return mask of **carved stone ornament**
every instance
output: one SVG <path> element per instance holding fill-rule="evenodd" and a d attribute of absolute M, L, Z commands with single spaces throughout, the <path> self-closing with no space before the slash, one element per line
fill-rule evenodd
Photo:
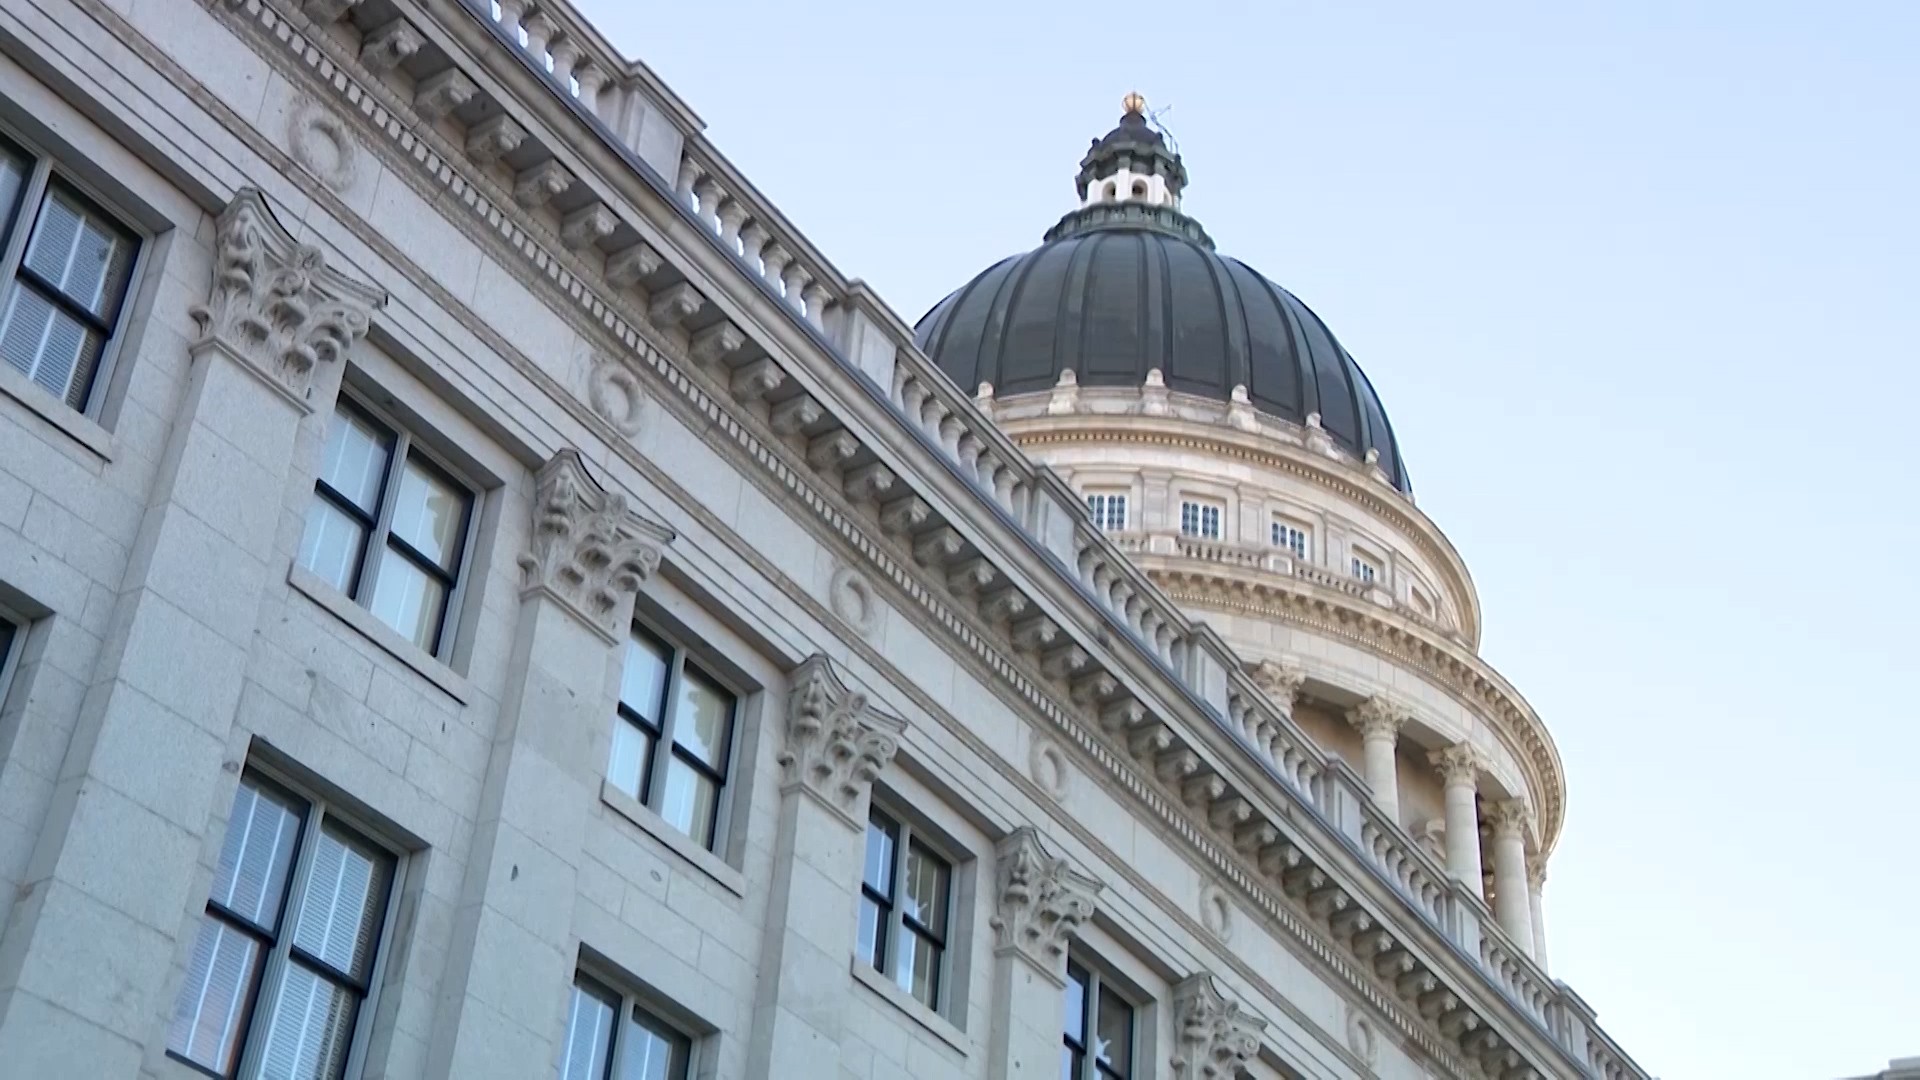
<path fill-rule="evenodd" d="M 1263 660 L 1252 667 L 1250 673 L 1256 685 L 1284 715 L 1291 717 L 1295 701 L 1305 681 L 1305 672 L 1293 663 Z"/>
<path fill-rule="evenodd" d="M 1175 1077 L 1184 1080 L 1234 1080 L 1257 1054 L 1266 1022 L 1246 1013 L 1238 1002 L 1228 1000 L 1220 992 L 1211 974 L 1193 974 L 1174 988 L 1173 996 L 1176 1048 L 1172 1063 Z"/>
<path fill-rule="evenodd" d="M 644 519 L 629 509 L 625 496 L 605 491 L 589 475 L 577 451 L 569 448 L 557 452 L 537 474 L 530 550 L 518 558 L 523 574 L 523 596 L 539 590 L 550 594 L 611 643 L 620 641 L 626 603 L 658 566 L 662 547 L 676 535 L 663 525 Z"/>
<path fill-rule="evenodd" d="M 1462 742 L 1429 753 L 1429 761 L 1440 773 L 1446 786 L 1475 786 L 1481 765 L 1480 755 L 1470 744 Z"/>
<path fill-rule="evenodd" d="M 196 355 L 215 344 L 243 360 L 304 411 L 312 411 L 310 398 L 317 365 L 338 361 L 369 328 L 372 312 L 385 305 L 387 297 L 382 290 L 349 279 L 328 267 L 319 249 L 297 242 L 276 219 L 260 191 L 243 187 L 216 219 L 213 279 L 207 303 L 189 309 L 200 331 L 192 347 Z"/>
<path fill-rule="evenodd" d="M 1036 829 L 1024 825 L 996 844 L 997 887 L 994 912 L 990 921 L 996 936 L 996 952 L 1021 955 L 1052 979 L 1064 985 L 1064 961 L 1070 939 L 1095 911 L 1100 883 L 1073 869 L 1065 858 L 1052 855 L 1043 847 Z"/>
<path fill-rule="evenodd" d="M 644 426 L 649 399 L 639 376 L 629 364 L 617 357 L 605 354 L 597 356 L 588 378 L 588 401 L 593 410 L 621 434 L 630 437 L 638 434 Z"/>
<path fill-rule="evenodd" d="M 847 688 L 824 655 L 816 654 L 800 664 L 791 677 L 784 745 L 778 755 L 785 787 L 802 789 L 840 813 L 853 828 L 863 828 L 860 803 L 874 780 L 894 758 L 906 722 L 873 709 L 865 694 Z"/>
<path fill-rule="evenodd" d="M 1347 712 L 1346 717 L 1349 723 L 1362 734 L 1363 738 L 1386 738 L 1390 740 L 1397 738 L 1399 730 L 1410 717 L 1409 711 L 1403 706 L 1387 698 L 1374 695 Z"/>

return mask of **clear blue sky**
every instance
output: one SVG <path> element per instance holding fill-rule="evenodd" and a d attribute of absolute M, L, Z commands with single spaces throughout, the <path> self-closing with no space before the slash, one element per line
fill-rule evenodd
<path fill-rule="evenodd" d="M 1220 243 L 1313 305 L 1365 367 L 1393 417 L 1421 502 L 1468 559 L 1485 603 L 1485 655 L 1533 701 L 1556 736 L 1570 781 L 1568 822 L 1546 893 L 1551 963 L 1645 1067 L 1668 1080 L 1834 1080 L 1920 1050 L 1920 558 L 1914 472 L 1920 448 L 1920 2 L 1678 2 L 1401 4 L 1140 2 L 710 2 L 667 5 L 581 0 L 616 42 L 654 67 L 707 121 L 714 140 L 846 274 L 867 278 L 909 321 L 994 259 L 1029 248 L 1070 204 L 1077 159 L 1135 87 L 1161 108 L 1193 175 L 1186 205 Z"/>

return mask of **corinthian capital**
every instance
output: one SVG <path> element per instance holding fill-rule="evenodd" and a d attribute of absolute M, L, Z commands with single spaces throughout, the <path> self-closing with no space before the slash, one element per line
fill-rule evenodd
<path fill-rule="evenodd" d="M 1411 717 L 1409 711 L 1398 703 L 1381 696 L 1373 696 L 1346 712 L 1347 721 L 1360 732 L 1364 738 L 1396 738 L 1400 729 Z"/>
<path fill-rule="evenodd" d="M 662 547 L 674 538 L 674 532 L 631 511 L 623 495 L 607 492 L 591 478 L 576 450 L 562 449 L 537 473 L 531 546 L 517 561 L 523 572 L 523 595 L 540 590 L 559 600 L 585 624 L 613 643 L 623 637 L 620 621 L 626 603 L 658 566 Z"/>
<path fill-rule="evenodd" d="M 786 721 L 785 743 L 778 756 L 785 785 L 800 787 L 842 815 L 852 827 L 860 828 L 859 805 L 872 783 L 894 758 L 906 722 L 873 709 L 864 694 L 849 689 L 833 670 L 825 656 L 817 654 L 804 661 L 792 674 Z"/>
<path fill-rule="evenodd" d="M 1178 1080 L 1233 1080 L 1256 1055 L 1266 1022 L 1246 1014 L 1239 1003 L 1223 997 L 1211 975 L 1203 973 L 1191 976 L 1174 987 L 1173 998 L 1177 1047 L 1172 1062 Z"/>
<path fill-rule="evenodd" d="M 1305 672 L 1299 667 L 1291 663 L 1263 660 L 1253 667 L 1250 673 L 1256 685 L 1284 715 L 1291 717 L 1295 700 L 1305 681 Z"/>
<path fill-rule="evenodd" d="M 371 313 L 387 302 L 384 291 L 349 279 L 326 266 L 323 254 L 315 247 L 298 243 L 276 219 L 258 189 L 241 188 L 216 220 L 212 285 L 207 302 L 189 309 L 200 330 L 194 351 L 217 345 L 248 363 L 270 385 L 304 411 L 311 411 L 310 395 L 317 365 L 337 361 L 369 330 Z"/>
<path fill-rule="evenodd" d="M 1482 764 L 1480 755 L 1469 743 L 1460 742 L 1429 753 L 1429 760 L 1441 774 L 1444 782 L 1448 786 L 1464 785 L 1470 787 L 1476 786 L 1478 774 Z"/>
<path fill-rule="evenodd" d="M 1101 883 L 1073 869 L 1066 859 L 1048 853 L 1032 826 L 1021 826 L 995 846 L 997 885 L 994 913 L 990 921 L 996 935 L 996 952 L 1020 954 L 1058 983 L 1064 983 L 1063 963 L 1069 941 L 1077 930 L 1094 912 Z"/>
<path fill-rule="evenodd" d="M 1490 803 L 1482 807 L 1482 819 L 1496 837 L 1507 836 L 1520 836 L 1531 818 L 1531 811 L 1523 799 L 1509 799 Z"/>

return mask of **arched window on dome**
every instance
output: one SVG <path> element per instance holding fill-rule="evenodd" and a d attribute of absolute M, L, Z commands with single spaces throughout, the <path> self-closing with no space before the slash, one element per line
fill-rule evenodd
<path fill-rule="evenodd" d="M 1103 185 L 1101 197 L 1103 201 L 1115 201 L 1117 194 L 1117 189 L 1114 181 L 1110 180 Z"/>
<path fill-rule="evenodd" d="M 1133 197 L 1143 199 L 1147 197 L 1148 193 L 1148 186 L 1146 180 L 1135 180 L 1132 185 L 1132 193 Z"/>

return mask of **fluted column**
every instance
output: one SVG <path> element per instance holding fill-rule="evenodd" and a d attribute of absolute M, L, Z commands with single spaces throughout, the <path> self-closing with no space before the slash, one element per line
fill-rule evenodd
<path fill-rule="evenodd" d="M 1398 704 L 1380 697 L 1371 697 L 1347 713 L 1347 720 L 1361 733 L 1363 740 L 1363 776 L 1378 806 L 1390 820 L 1399 823 L 1399 809 L 1396 750 L 1398 732 L 1410 717 L 1406 709 Z"/>
<path fill-rule="evenodd" d="M 995 909 L 990 921 L 995 934 L 988 1072 L 992 1080 L 1043 1080 L 1059 1076 L 1067 953 L 1070 941 L 1094 912 L 1101 884 L 1073 869 L 1065 858 L 1049 854 L 1032 826 L 1021 826 L 995 846 Z"/>
<path fill-rule="evenodd" d="M 1430 754 L 1430 760 L 1441 773 L 1444 785 L 1445 841 L 1448 873 L 1479 895 L 1481 888 L 1481 866 L 1476 796 L 1479 756 L 1468 743 L 1458 743 Z"/>
<path fill-rule="evenodd" d="M 1545 869 L 1537 858 L 1529 869 L 1528 878 L 1529 906 L 1533 945 L 1533 959 L 1543 971 L 1549 970 L 1544 923 L 1543 894 L 1545 879 Z"/>
<path fill-rule="evenodd" d="M 1531 922 L 1531 903 L 1528 889 L 1524 829 L 1530 814 L 1525 803 L 1517 799 L 1493 803 L 1488 814 L 1493 836 L 1495 915 L 1500 925 L 1521 949 L 1531 956 L 1534 951 L 1534 937 Z"/>

